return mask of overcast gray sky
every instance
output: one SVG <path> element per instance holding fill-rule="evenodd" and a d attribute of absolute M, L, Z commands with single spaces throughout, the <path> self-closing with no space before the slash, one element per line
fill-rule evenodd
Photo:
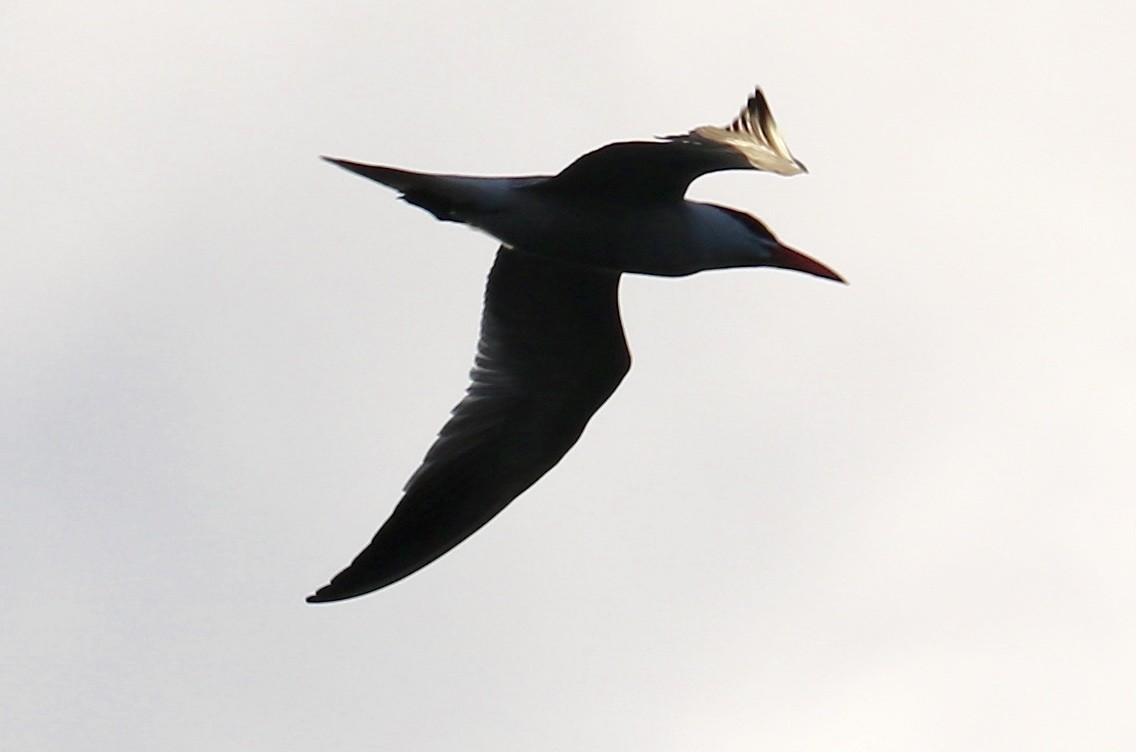
<path fill-rule="evenodd" d="M 1136 440 L 1134 308 L 1136 29 L 1129 3 L 661 3 L 293 3 L 83 4 L 5 2 L 0 28 L 0 526 L 4 530 L 0 749 L 11 750 L 1052 750 L 1136 748 L 1136 566 L 1133 450 Z M 599 144 L 729 121 L 756 83 L 764 87 L 790 146 L 812 171 L 793 180 L 745 172 L 704 177 L 691 194 L 755 213 L 786 242 L 839 269 L 850 287 L 776 270 L 721 271 L 680 280 L 626 278 L 623 299 L 634 370 L 564 462 L 475 537 L 419 574 L 365 599 L 317 608 L 302 601 L 367 543 L 465 386 L 493 241 L 398 203 L 390 192 L 317 161 L 319 153 L 428 170 L 490 174 L 549 173 Z"/>

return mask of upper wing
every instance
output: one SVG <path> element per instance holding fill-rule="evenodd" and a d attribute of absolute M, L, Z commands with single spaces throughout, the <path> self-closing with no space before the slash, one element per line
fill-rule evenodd
<path fill-rule="evenodd" d="M 348 567 L 306 600 L 312 603 L 340 600 L 368 593 L 401 579 L 432 562 L 480 528 L 557 463 L 580 436 L 589 419 L 614 391 L 631 365 L 618 309 L 618 275 L 567 265 L 502 247 L 488 278 L 478 351 L 467 394 L 454 410 L 422 464 L 407 483 L 402 500 L 369 544 Z"/>
<path fill-rule="evenodd" d="M 663 142 L 621 142 L 610 144 L 583 155 L 540 187 L 545 189 L 632 200 L 681 199 L 693 179 L 710 172 L 732 169 L 756 169 L 788 176 L 806 172 L 804 165 L 793 157 L 786 146 L 763 94 L 758 87 L 736 119 L 725 127 L 701 126 L 688 133 L 664 137 Z"/>

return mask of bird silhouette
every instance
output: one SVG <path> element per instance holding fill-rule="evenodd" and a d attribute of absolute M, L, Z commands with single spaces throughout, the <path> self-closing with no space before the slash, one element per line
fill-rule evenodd
<path fill-rule="evenodd" d="M 736 119 L 726 127 L 706 126 L 654 141 L 616 142 L 582 155 L 555 176 L 485 177 L 429 174 L 323 157 L 328 161 L 401 192 L 401 198 L 442 220 L 463 223 L 488 233 L 501 243 L 487 281 L 479 340 L 469 388 L 404 489 L 403 497 L 362 553 L 306 601 L 315 603 L 348 599 L 383 588 L 426 566 L 469 537 L 558 463 L 579 438 L 590 418 L 616 389 L 631 365 L 619 311 L 618 285 L 622 273 L 682 276 L 709 269 L 770 266 L 844 282 L 831 268 L 783 244 L 758 219 L 731 208 L 685 200 L 686 189 L 698 176 L 722 170 L 751 169 L 791 176 L 807 170 L 787 149 L 760 88 L 756 90 Z"/>

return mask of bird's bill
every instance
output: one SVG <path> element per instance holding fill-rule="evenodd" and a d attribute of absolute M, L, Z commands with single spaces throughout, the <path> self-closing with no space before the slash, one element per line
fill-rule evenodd
<path fill-rule="evenodd" d="M 769 245 L 771 255 L 767 265 L 806 273 L 846 284 L 845 280 L 835 271 L 818 261 L 802 253 L 784 245 L 778 243 Z"/>

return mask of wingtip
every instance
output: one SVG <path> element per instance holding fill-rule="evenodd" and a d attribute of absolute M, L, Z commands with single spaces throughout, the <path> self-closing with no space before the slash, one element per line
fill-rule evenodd
<path fill-rule="evenodd" d="M 330 584 L 319 589 L 314 593 L 305 598 L 305 602 L 311 604 L 321 604 L 339 602 L 354 599 L 371 593 L 385 586 L 346 589 Z"/>
<path fill-rule="evenodd" d="M 739 127 L 748 128 L 747 119 L 751 119 L 760 125 L 764 119 L 772 117 L 771 109 L 761 87 L 757 85 L 747 101 L 745 106 L 729 127 Z"/>
<path fill-rule="evenodd" d="M 747 109 L 761 109 L 768 110 L 769 106 L 766 98 L 760 85 L 755 86 L 753 94 L 751 95 L 747 104 Z"/>
<path fill-rule="evenodd" d="M 309 595 L 305 598 L 305 602 L 312 604 L 318 604 L 334 602 L 349 597 L 339 593 L 332 592 L 333 589 L 331 583 L 318 589 L 313 593 Z"/>
<path fill-rule="evenodd" d="M 737 116 L 726 126 L 701 126 L 684 135 L 671 137 L 667 140 L 691 141 L 727 147 L 736 152 L 749 168 L 787 176 L 791 176 L 807 172 L 805 166 L 791 154 L 780 133 L 762 89 L 757 86 Z"/>

